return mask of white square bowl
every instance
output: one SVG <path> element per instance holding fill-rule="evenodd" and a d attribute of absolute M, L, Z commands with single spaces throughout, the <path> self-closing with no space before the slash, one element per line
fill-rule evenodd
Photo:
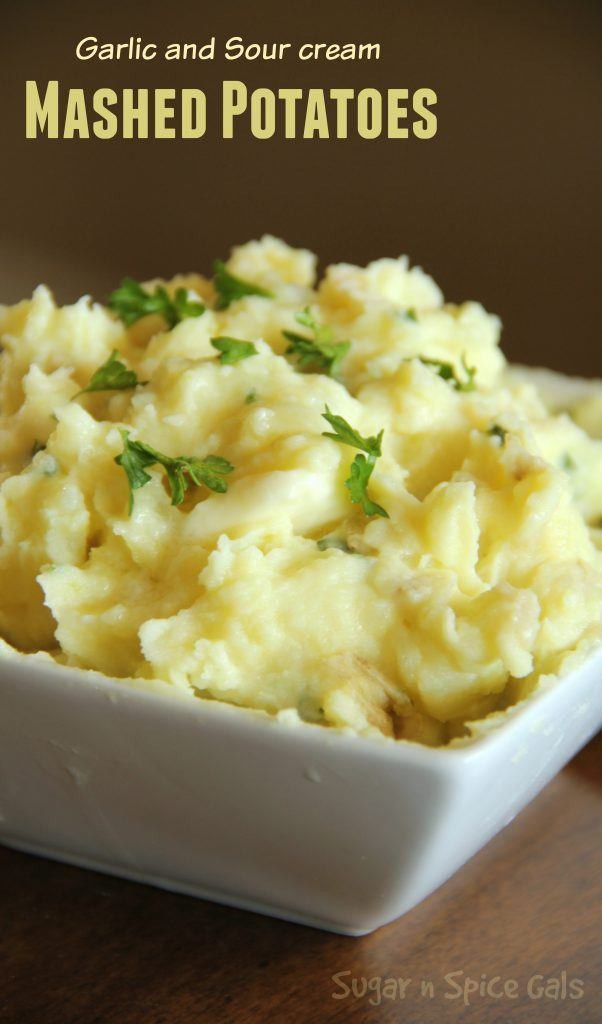
<path fill-rule="evenodd" d="M 10 846 L 179 891 L 346 934 L 362 935 L 403 914 L 438 886 L 512 818 L 599 728 L 602 720 L 602 650 L 577 670 L 526 702 L 488 735 L 464 747 L 432 749 L 409 742 L 358 738 L 311 725 L 288 727 L 263 715 L 214 702 L 165 697 L 99 676 L 19 657 L 0 659 L 0 841 Z"/>

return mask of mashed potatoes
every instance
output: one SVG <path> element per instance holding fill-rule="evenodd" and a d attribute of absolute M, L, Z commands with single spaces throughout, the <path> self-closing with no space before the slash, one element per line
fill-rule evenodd
<path fill-rule="evenodd" d="M 86 299 L 58 309 L 46 287 L 15 307 L 0 307 L 0 637 L 20 653 L 46 652 L 57 661 L 118 677 L 165 681 L 184 695 L 221 700 L 294 719 L 437 744 L 466 733 L 470 723 L 519 700 L 576 654 L 586 655 L 602 637 L 602 386 L 572 397 L 568 413 L 549 410 L 528 373 L 509 373 L 498 345 L 500 323 L 477 304 L 447 305 L 433 280 L 403 260 L 382 259 L 364 268 L 332 266 L 316 288 L 314 256 L 268 237 L 235 249 L 226 268 L 261 292 L 220 303 L 211 281 L 192 274 L 166 286 L 195 310 L 169 329 L 161 315 L 146 315 L 128 328 L 113 312 Z M 137 441 L 170 458 L 215 456 L 231 465 L 222 493 L 188 478 L 183 502 L 174 505 L 165 466 L 149 463 L 129 514 L 128 472 L 114 460 Z M 327 435 L 326 407 L 365 439 L 383 438 L 363 491 L 382 512 L 368 515 L 346 482 L 364 453 Z M 341 344 L 338 379 L 303 362 L 282 331 L 313 339 Z M 115 351 L 138 385 L 80 394 Z M 229 363 L 211 341 L 218 338 L 250 342 L 243 357 Z"/>

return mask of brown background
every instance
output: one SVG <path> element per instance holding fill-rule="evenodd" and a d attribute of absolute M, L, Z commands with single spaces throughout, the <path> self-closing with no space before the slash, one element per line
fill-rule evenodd
<path fill-rule="evenodd" d="M 581 373 L 600 374 L 600 259 L 602 154 L 600 135 L 602 5 L 591 0 L 367 0 L 200 4 L 151 0 L 96 3 L 24 0 L 3 6 L 0 51 L 2 139 L 0 237 L 0 297 L 11 302 L 45 278 L 63 299 L 88 291 L 101 298 L 126 272 L 140 278 L 190 269 L 206 269 L 233 244 L 269 231 L 318 251 L 324 261 L 359 261 L 407 252 L 433 274 L 451 299 L 477 298 L 504 318 L 504 346 L 512 358 Z M 251 86 L 432 86 L 438 93 L 439 134 L 432 141 L 314 141 L 218 139 L 219 82 L 240 77 Z M 24 80 L 58 78 L 63 87 L 200 86 L 212 96 L 208 137 L 198 141 L 24 140 Z M 247 41 L 381 41 L 383 55 L 378 63 L 225 62 L 180 64 L 76 61 L 76 41 L 90 34 L 115 43 L 137 34 L 155 42 L 218 39 L 241 34 Z"/>

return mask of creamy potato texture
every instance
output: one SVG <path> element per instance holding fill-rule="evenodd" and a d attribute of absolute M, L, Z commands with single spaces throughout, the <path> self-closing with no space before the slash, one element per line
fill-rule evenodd
<path fill-rule="evenodd" d="M 162 680 L 185 696 L 221 700 L 283 717 L 437 744 L 467 733 L 470 723 L 518 701 L 578 652 L 584 655 L 601 641 L 602 624 L 602 387 L 592 384 L 563 408 L 556 391 L 525 372 L 509 371 L 498 345 L 500 322 L 477 304 L 447 305 L 434 281 L 405 259 L 376 261 L 366 268 L 334 265 L 316 285 L 314 256 L 268 237 L 233 250 L 229 271 L 272 294 L 247 295 L 218 310 L 211 280 L 193 274 L 168 283 L 207 305 L 204 314 L 184 319 L 170 330 L 160 316 L 147 316 L 128 328 L 108 309 L 87 299 L 58 309 L 48 289 L 40 286 L 31 299 L 0 310 L 0 637 L 20 653 L 46 652 L 59 662 L 126 679 Z M 128 479 L 114 459 L 123 451 L 123 431 L 171 457 L 219 455 L 234 465 L 225 494 L 191 486 L 182 505 L 174 506 L 160 466 L 149 468 L 150 482 L 136 491 L 132 515 L 128 515 Z M 345 485 L 356 451 L 325 436 L 325 406 L 367 437 L 383 430 L 382 449 L 369 482 L 369 495 L 389 516 L 366 516 Z M 335 341 L 350 341 L 338 378 L 301 370 L 282 331 L 307 334 L 295 318 L 308 305 L 317 322 L 331 327 Z M 129 390 L 78 394 L 114 350 L 143 383 Z M 256 353 L 231 365 L 223 364 L 210 339 L 223 336 L 254 342 Z M 463 390 L 471 370 L 475 388 Z"/>

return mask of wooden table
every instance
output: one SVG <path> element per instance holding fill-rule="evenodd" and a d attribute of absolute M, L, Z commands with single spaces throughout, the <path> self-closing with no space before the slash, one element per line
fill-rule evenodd
<path fill-rule="evenodd" d="M 363 939 L 346 938 L 175 895 L 0 848 L 0 1021 L 4 1024 L 220 1024 L 271 1021 L 304 1024 L 335 1021 L 428 1023 L 433 1022 L 596 1024 L 602 1005 L 599 971 L 601 873 L 600 846 L 600 738 L 588 746 L 512 824 L 440 890 L 399 921 Z M 479 982 L 484 974 L 496 994 L 505 983 L 507 995 L 469 993 L 467 1006 L 459 989 L 468 979 Z M 562 977 L 566 982 L 580 998 L 562 997 Z M 373 986 L 362 995 L 363 978 Z M 357 995 L 348 991 L 355 977 Z M 412 981 L 388 983 L 389 978 Z"/>

